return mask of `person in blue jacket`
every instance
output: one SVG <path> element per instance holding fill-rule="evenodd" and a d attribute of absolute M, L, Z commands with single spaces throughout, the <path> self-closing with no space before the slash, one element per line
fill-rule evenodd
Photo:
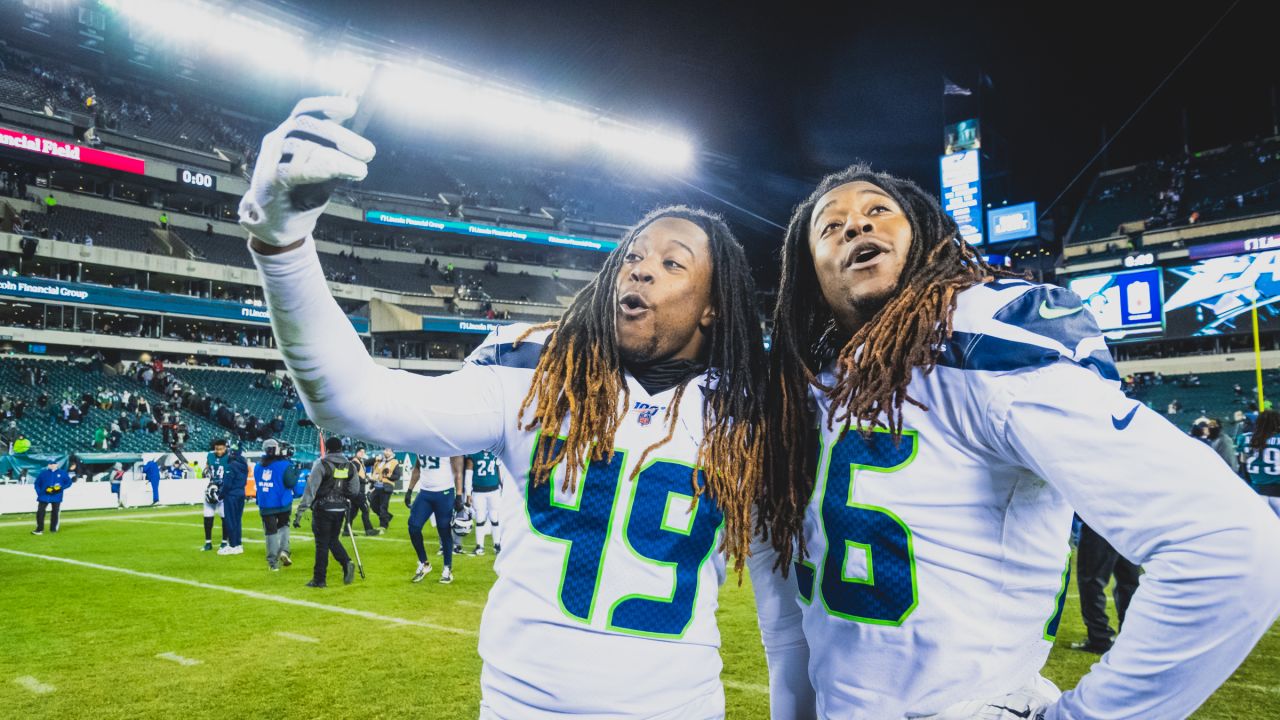
<path fill-rule="evenodd" d="M 221 472 L 219 494 L 222 499 L 227 540 L 227 545 L 216 552 L 220 555 L 236 555 L 243 554 L 242 539 L 242 518 L 246 500 L 245 489 L 248 478 L 248 463 L 237 446 L 228 452 L 225 469 Z"/>
<path fill-rule="evenodd" d="M 256 500 L 263 523 L 267 547 L 267 560 L 270 570 L 277 571 L 280 565 L 288 566 L 292 564 L 289 537 L 289 523 L 293 505 L 293 489 L 297 483 L 297 472 L 292 461 L 287 457 L 281 455 L 278 441 L 270 439 L 263 442 L 263 453 L 255 469 Z"/>
<path fill-rule="evenodd" d="M 156 505 L 159 501 L 159 484 L 161 477 L 161 472 L 159 466 L 154 459 L 147 461 L 143 466 L 143 472 L 146 479 L 150 484 L 152 489 L 153 499 L 151 504 Z"/>
<path fill-rule="evenodd" d="M 50 526 L 50 532 L 58 532 L 60 507 L 65 489 L 75 482 L 73 478 L 54 461 L 49 463 L 46 468 L 39 473 L 35 483 L 38 503 L 37 516 L 37 527 L 31 534 L 42 536 L 47 508 L 52 505 L 52 512 Z"/>

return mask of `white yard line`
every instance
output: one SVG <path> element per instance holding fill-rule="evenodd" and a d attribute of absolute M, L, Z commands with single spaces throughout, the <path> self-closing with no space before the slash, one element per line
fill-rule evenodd
<path fill-rule="evenodd" d="M 89 517 L 75 517 L 72 510 L 61 513 L 59 524 L 92 522 L 101 521 L 119 521 L 136 520 L 144 518 L 182 516 L 200 512 L 188 509 L 182 511 L 172 512 L 136 513 L 113 515 L 105 515 Z M 26 527 L 34 525 L 34 520 L 29 520 L 0 522 L 0 528 L 9 527 Z"/>
<path fill-rule="evenodd" d="M 141 518 L 125 518 L 125 520 L 136 523 L 145 524 L 175 526 L 189 528 L 203 527 L 201 524 L 193 523 L 182 523 L 167 521 L 152 520 Z M 260 544 L 265 544 L 265 540 L 261 540 L 246 538 L 242 538 L 242 542 Z M 310 539 L 308 537 L 297 539 Z M 290 536 L 292 538 L 297 536 Z"/>
<path fill-rule="evenodd" d="M 307 643 L 318 643 L 321 641 L 317 638 L 283 631 L 279 631 L 275 633 L 275 635 L 282 638 Z"/>
<path fill-rule="evenodd" d="M 769 690 L 768 686 L 763 684 L 744 682 L 732 680 L 723 680 L 723 683 L 726 688 L 759 694 L 768 694 Z"/>
<path fill-rule="evenodd" d="M 38 694 L 48 694 L 53 692 L 57 689 L 52 685 L 40 682 L 37 678 L 30 676 L 23 676 L 15 678 L 13 682 L 33 693 Z"/>
<path fill-rule="evenodd" d="M 67 558 L 33 553 L 0 547 L 0 553 L 61 563 L 159 581 L 239 595 L 253 599 L 347 615 L 389 623 L 394 625 L 419 627 L 462 635 L 475 636 L 478 631 L 422 621 L 387 616 L 372 612 L 265 593 L 239 588 L 218 585 L 146 572 L 88 562 Z"/>
<path fill-rule="evenodd" d="M 201 660 L 183 657 L 171 652 L 157 654 L 155 657 L 159 659 L 169 660 L 183 666 L 192 666 L 202 664 Z"/>
<path fill-rule="evenodd" d="M 486 606 L 484 605 L 486 604 L 477 602 L 465 600 L 457 600 L 456 604 L 463 607 L 482 609 Z"/>
<path fill-rule="evenodd" d="M 1237 682 L 1229 682 L 1225 684 L 1234 687 L 1252 690 L 1258 692 L 1280 695 L 1280 686 L 1266 686 L 1249 683 Z"/>

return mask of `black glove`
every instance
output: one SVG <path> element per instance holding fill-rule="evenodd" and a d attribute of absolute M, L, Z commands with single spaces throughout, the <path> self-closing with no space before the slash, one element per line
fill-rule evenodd
<path fill-rule="evenodd" d="M 295 514 L 292 526 L 295 528 L 300 528 L 303 514 L 307 511 L 303 510 L 300 510 Z"/>
<path fill-rule="evenodd" d="M 413 491 L 410 490 L 405 493 L 404 499 L 404 503 L 406 507 L 411 508 L 412 502 Z"/>
<path fill-rule="evenodd" d="M 454 503 L 454 512 L 461 512 L 464 507 L 464 499 L 460 496 L 455 496 Z"/>

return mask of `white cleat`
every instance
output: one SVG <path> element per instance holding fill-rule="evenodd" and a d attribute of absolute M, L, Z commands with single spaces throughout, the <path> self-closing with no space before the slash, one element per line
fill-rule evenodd
<path fill-rule="evenodd" d="M 418 566 L 414 576 L 411 581 L 415 583 L 421 582 L 431 571 L 432 567 L 429 562 L 421 562 Z"/>

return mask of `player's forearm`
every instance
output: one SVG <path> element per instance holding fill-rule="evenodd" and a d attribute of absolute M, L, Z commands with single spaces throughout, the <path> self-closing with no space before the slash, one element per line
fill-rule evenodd
<path fill-rule="evenodd" d="M 769 543 L 757 539 L 752 545 L 747 564 L 757 608 L 761 639 L 764 646 L 769 676 L 771 720 L 808 720 L 817 716 L 815 693 L 808 675 L 809 647 L 803 633 L 802 616 L 797 600 L 797 591 L 794 573 L 785 578 L 772 568 L 778 556 Z"/>
<path fill-rule="evenodd" d="M 1251 517 L 1207 536 L 1178 542 L 1160 550 L 1143 563 L 1145 572 L 1126 614 L 1123 628 L 1112 650 L 1046 714 L 1047 720 L 1072 720 L 1088 718 L 1181 718 L 1189 716 L 1236 670 L 1280 613 L 1280 570 L 1274 562 L 1275 548 L 1280 547 L 1280 522 L 1270 522 L 1251 511 L 1243 513 Z"/>
<path fill-rule="evenodd" d="M 1014 454 L 1059 490 L 1082 518 L 1125 557 L 1143 566 L 1145 573 L 1127 611 L 1123 629 L 1109 654 L 1050 710 L 1047 718 L 1186 718 L 1227 679 L 1280 614 L 1280 567 L 1274 563 L 1274 549 L 1280 546 L 1280 521 L 1222 462 L 1210 448 L 1186 436 L 1155 413 L 1110 389 L 1102 390 L 1079 368 L 1049 372 L 1039 381 L 1014 388 L 1004 431 Z"/>
<path fill-rule="evenodd" d="M 414 451 L 430 450 L 434 454 L 447 455 L 467 453 L 493 446 L 501 436 L 501 402 L 492 402 L 496 381 L 486 369 L 472 368 L 471 384 L 454 379 L 428 378 L 381 367 L 370 357 L 354 328 L 330 293 L 312 241 L 308 237 L 300 248 L 277 254 L 252 253 L 261 274 L 275 338 L 311 420 L 332 431 Z"/>

